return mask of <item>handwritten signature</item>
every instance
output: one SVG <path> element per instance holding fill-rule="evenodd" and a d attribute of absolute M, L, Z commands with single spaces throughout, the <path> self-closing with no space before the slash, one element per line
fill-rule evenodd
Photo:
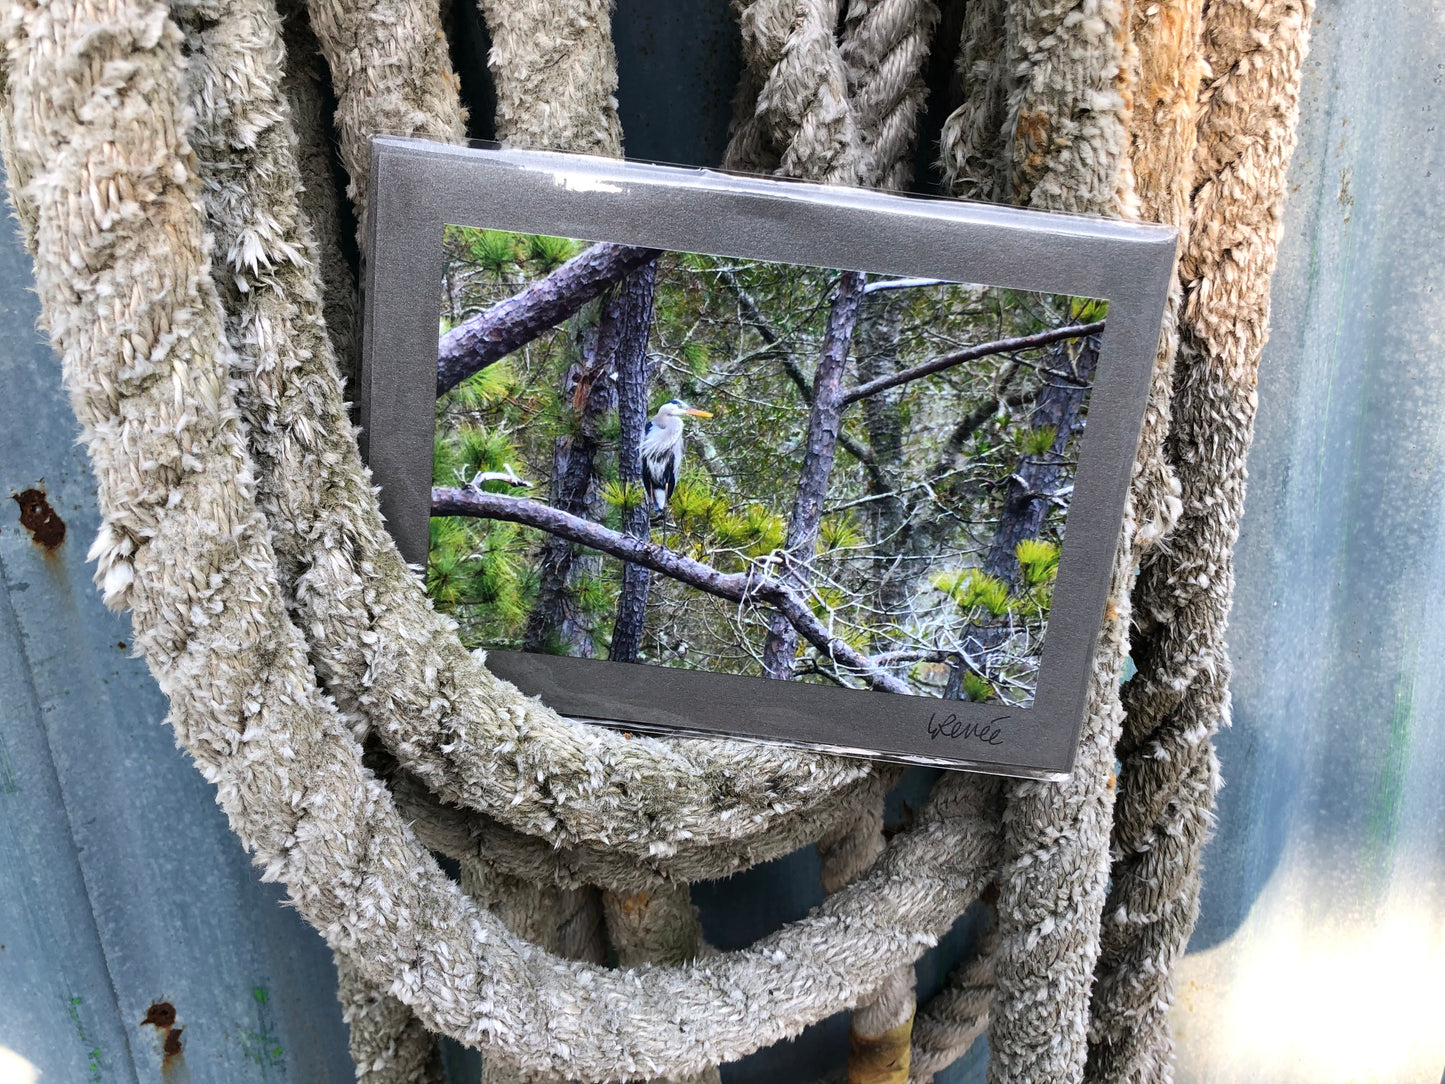
<path fill-rule="evenodd" d="M 1007 720 L 1009 716 L 1001 716 L 986 722 L 964 722 L 953 712 L 941 717 L 935 712 L 930 718 L 928 725 L 928 732 L 931 739 L 945 738 L 961 740 L 975 740 L 991 746 L 1002 745 L 1005 739 L 1003 732 L 999 724 Z"/>

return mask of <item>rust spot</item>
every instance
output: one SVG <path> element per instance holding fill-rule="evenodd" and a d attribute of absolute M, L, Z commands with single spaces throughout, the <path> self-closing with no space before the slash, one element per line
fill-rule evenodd
<path fill-rule="evenodd" d="M 164 1001 L 159 1001 L 151 1004 L 142 1022 L 142 1026 L 149 1025 L 162 1029 L 171 1029 L 175 1023 L 177 1016 L 176 1010 L 171 1003 Z"/>
<path fill-rule="evenodd" d="M 623 897 L 620 902 L 624 915 L 633 920 L 640 920 L 650 905 L 650 895 L 645 891 L 640 891 Z"/>
<path fill-rule="evenodd" d="M 167 1001 L 157 1001 L 150 1005 L 142 1022 L 143 1026 L 153 1026 L 163 1035 L 162 1044 L 162 1080 L 175 1079 L 174 1073 L 184 1071 L 182 1058 L 183 1046 L 181 1037 L 185 1027 L 176 1026 L 177 1013 L 173 1004 Z"/>
<path fill-rule="evenodd" d="M 65 540 L 66 528 L 63 520 L 50 505 L 45 492 L 37 488 L 31 488 L 11 495 L 20 507 L 20 522 L 30 533 L 34 542 L 51 552 Z"/>

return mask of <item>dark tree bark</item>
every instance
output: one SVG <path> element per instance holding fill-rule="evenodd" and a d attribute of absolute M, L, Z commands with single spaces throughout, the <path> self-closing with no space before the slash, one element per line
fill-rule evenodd
<path fill-rule="evenodd" d="M 884 390 L 860 400 L 863 419 L 876 469 L 868 475 L 867 493 L 878 498 L 864 506 L 877 563 L 873 585 L 876 609 L 890 617 L 901 615 L 906 608 L 917 562 L 901 560 L 908 541 L 904 528 L 908 518 L 908 505 L 900 491 L 904 441 L 902 413 L 898 394 Z M 906 297 L 894 291 L 869 293 L 862 300 L 855 342 L 857 376 L 866 383 L 896 374 L 902 366 L 898 351 L 898 338 Z M 875 642 L 875 651 L 885 645 Z"/>
<path fill-rule="evenodd" d="M 812 405 L 812 385 L 799 364 L 783 346 L 782 338 L 768 322 L 749 293 L 745 290 L 731 271 L 723 270 L 719 278 L 731 289 L 738 300 L 740 312 L 744 321 L 754 329 L 780 363 L 785 373 L 798 390 L 805 403 Z M 875 457 L 872 450 L 844 433 L 840 433 L 839 445 L 861 464 L 872 479 L 877 483 L 881 477 L 874 468 Z"/>
<path fill-rule="evenodd" d="M 613 284 L 658 255 L 658 250 L 606 243 L 595 244 L 513 296 L 447 332 L 439 342 L 437 394 L 441 396 L 469 376 L 513 352 L 571 316 Z"/>
<path fill-rule="evenodd" d="M 555 440 L 551 505 L 576 516 L 591 517 L 597 510 L 596 480 L 601 428 L 606 415 L 616 408 L 637 431 L 632 445 L 636 479 L 640 479 L 640 454 L 637 447 L 645 421 L 646 348 L 651 318 L 655 263 L 648 263 L 624 280 L 603 305 L 597 327 L 584 330 L 581 357 L 564 378 L 563 392 L 575 414 L 575 433 Z M 575 656 L 590 657 L 595 649 L 592 631 L 576 601 L 574 586 L 584 576 L 601 574 L 601 561 L 584 555 L 568 540 L 550 534 L 544 543 L 538 566 L 539 592 L 524 634 L 524 648 L 536 651 L 558 646 Z M 619 613 L 625 610 L 639 639 L 648 586 L 645 570 L 634 570 L 630 586 L 624 569 L 624 596 Z M 628 532 L 644 538 L 649 526 L 645 507 L 629 511 Z M 624 406 L 620 394 L 624 367 L 628 370 L 630 399 Z M 622 631 L 631 636 L 631 624 Z M 637 573 L 643 574 L 639 590 Z"/>
<path fill-rule="evenodd" d="M 831 304 L 823 345 L 813 382 L 805 453 L 785 544 L 782 580 L 789 588 L 803 586 L 814 557 L 821 520 L 842 423 L 841 415 L 844 404 L 843 380 L 866 277 L 858 272 L 842 272 Z M 798 643 L 798 628 L 780 615 L 772 621 L 763 654 L 763 673 L 770 678 L 791 679 Z"/>
<path fill-rule="evenodd" d="M 779 580 L 753 570 L 743 573 L 722 573 L 708 565 L 668 549 L 648 539 L 638 539 L 533 500 L 461 488 L 439 487 L 432 489 L 432 516 L 468 516 L 508 521 L 530 526 L 650 569 L 721 598 L 737 603 L 756 602 L 773 608 L 821 652 L 858 675 L 876 689 L 903 694 L 911 693 L 908 686 L 843 640 L 833 637 L 799 594 Z"/>
<path fill-rule="evenodd" d="M 1008 584 L 1011 591 L 1017 587 L 1020 569 L 1015 550 L 1022 540 L 1039 537 L 1050 501 L 1063 476 L 1065 447 L 1083 425 L 1083 410 L 1099 359 L 1099 338 L 1093 333 L 1076 349 L 1062 343 L 1051 352 L 1049 364 L 1042 372 L 1044 381 L 1030 416 L 1031 429 L 1055 428 L 1055 439 L 1045 453 L 1023 455 L 1009 478 L 998 526 L 982 570 Z"/>
<path fill-rule="evenodd" d="M 640 445 L 647 424 L 649 375 L 646 348 L 650 329 L 657 263 L 645 264 L 625 280 L 609 303 L 602 326 L 617 329 L 613 364 L 616 377 L 620 431 L 618 457 L 619 481 L 628 487 L 640 487 L 642 477 Z M 608 658 L 613 661 L 636 662 L 641 646 L 651 574 L 646 567 L 628 562 L 623 565 L 618 606 Z M 632 538 L 650 538 L 650 517 L 646 501 L 623 509 L 623 531 Z"/>
<path fill-rule="evenodd" d="M 563 399 L 571 405 L 574 415 L 573 433 L 555 438 L 550 502 L 554 507 L 575 516 L 589 517 L 595 498 L 595 467 L 601 421 L 616 405 L 616 386 L 609 359 L 600 348 L 604 329 L 599 325 L 583 328 L 579 336 L 579 358 L 568 369 L 563 381 Z M 544 541 L 537 565 L 538 592 L 523 635 L 523 648 L 529 651 L 560 651 L 573 656 L 590 657 L 594 652 L 593 633 L 575 599 L 574 585 L 580 577 L 601 571 L 597 560 L 587 561 L 568 540 L 550 534 Z"/>
<path fill-rule="evenodd" d="M 1041 373 L 1042 383 L 1030 416 L 1030 428 L 1055 427 L 1055 438 L 1044 454 L 1023 454 L 1008 481 L 997 528 L 982 570 L 1006 583 L 1011 591 L 1017 588 L 1020 569 L 1016 555 L 1017 543 L 1040 535 L 1047 510 L 1064 472 L 1064 453 L 1070 439 L 1082 428 L 1084 407 L 1099 358 L 1099 335 L 1093 332 L 1077 346 L 1063 340 L 1056 345 Z M 989 679 L 990 657 L 1008 635 L 1005 626 L 974 625 L 966 631 L 963 642 L 970 659 L 956 658 L 945 691 L 944 698 L 959 699 L 963 696 L 962 678 L 969 669 Z"/>

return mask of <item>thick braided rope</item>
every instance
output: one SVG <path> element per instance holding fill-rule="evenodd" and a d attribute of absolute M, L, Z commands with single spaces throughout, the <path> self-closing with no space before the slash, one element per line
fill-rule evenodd
<path fill-rule="evenodd" d="M 420 3 L 415 0 L 306 0 L 312 29 L 327 61 L 337 102 L 336 125 L 340 143 L 340 157 L 350 179 L 347 191 L 359 208 L 365 206 L 369 178 L 370 138 L 375 134 L 416 135 L 457 142 L 465 136 L 465 120 L 436 2 Z"/>
<path fill-rule="evenodd" d="M 495 678 L 459 647 L 450 621 L 436 614 L 404 567 L 381 523 L 360 463 L 328 357 L 316 341 L 296 350 L 294 362 L 277 366 L 272 394 L 256 397 L 251 430 L 267 492 L 287 495 L 288 515 L 273 520 L 284 570 L 305 570 L 294 580 L 298 618 L 329 691 L 358 726 L 370 726 L 397 758 L 447 801 L 488 812 L 514 827 L 560 844 L 587 842 L 644 858 L 682 848 L 744 840 L 768 831 L 774 822 L 867 775 L 867 764 L 741 743 L 631 739 L 597 728 L 567 722 Z M 365 112 L 363 101 L 337 116 L 346 146 L 385 126 L 388 114 Z M 411 87 L 430 88 L 435 82 L 397 62 L 378 67 L 400 82 L 378 100 L 391 106 Z M 365 21 L 365 9 L 329 8 L 335 41 L 361 40 L 363 32 L 340 20 Z M 286 293 L 299 299 L 301 324 L 317 312 L 293 282 Z M 427 104 L 400 99 L 409 116 Z M 414 51 L 405 55 L 420 64 L 430 54 Z M 276 341 L 284 349 L 293 336 L 282 333 Z"/>
<path fill-rule="evenodd" d="M 735 121 L 732 142 L 723 164 L 729 168 L 757 169 L 776 158 L 776 171 L 782 175 L 842 184 L 857 184 L 864 154 L 849 97 L 847 71 L 834 33 L 838 20 L 838 0 L 736 0 L 748 74 L 737 104 L 744 109 L 751 103 L 757 122 Z"/>
<path fill-rule="evenodd" d="M 378 990 L 345 955 L 335 954 L 338 976 L 338 997 L 342 1006 L 342 1016 L 349 1029 L 349 1051 L 356 1069 L 356 1084 L 445 1084 L 436 1039 L 404 1004 Z"/>
<path fill-rule="evenodd" d="M 1018 204 L 1047 210 L 1121 214 L 1119 184 L 1128 130 L 1127 70 L 1128 58 L 1125 0 L 1017 0 L 1006 7 L 1004 54 L 1011 69 L 1005 116 L 1005 147 L 1010 161 L 1003 198 Z"/>
<path fill-rule="evenodd" d="M 1005 0 L 971 0 L 965 7 L 957 63 L 963 100 L 946 120 L 941 133 L 939 165 L 946 191 L 959 198 L 989 201 L 1004 200 L 1005 126 L 1007 67 L 1004 51 Z"/>
<path fill-rule="evenodd" d="M 355 275 L 344 246 L 352 240 L 343 237 L 342 198 L 337 186 L 330 147 L 334 130 L 333 113 L 329 103 L 330 85 L 326 67 L 303 0 L 280 0 L 277 6 L 282 19 L 286 61 L 283 88 L 297 136 L 297 167 L 302 182 L 298 200 L 317 248 L 316 262 L 322 290 L 324 321 L 344 387 L 356 386 L 360 326 Z"/>
<path fill-rule="evenodd" d="M 622 134 L 616 111 L 617 65 L 610 30 L 612 0 L 548 0 L 542 3 L 519 4 L 509 0 L 482 0 L 481 6 L 492 42 L 489 64 L 497 94 L 496 132 L 499 140 L 531 146 L 616 156 L 620 153 Z"/>
<path fill-rule="evenodd" d="M 14 156 L 32 179 L 21 196 L 35 207 L 38 290 L 96 466 L 104 525 L 98 548 L 102 578 L 135 577 L 130 592 L 139 642 L 171 702 L 176 734 L 214 783 L 233 825 L 271 877 L 286 879 L 297 907 L 374 982 L 382 980 L 431 1027 L 496 1049 L 526 1068 L 610 1079 L 663 1072 L 691 1072 L 766 1044 L 857 998 L 934 939 L 976 888 L 991 840 L 985 814 L 962 779 L 941 783 L 916 829 L 897 838 L 862 882 L 753 948 L 692 965 L 617 974 L 558 960 L 516 940 L 447 881 L 398 820 L 386 790 L 361 768 L 355 740 L 314 688 L 302 642 L 282 607 L 264 523 L 254 510 L 243 431 L 225 383 L 226 354 L 188 158 L 176 119 L 181 111 L 179 43 L 161 8 L 117 0 L 106 8 L 11 6 L 3 26 L 13 82 Z"/>
<path fill-rule="evenodd" d="M 427 848 L 452 858 L 478 861 L 509 877 L 567 888 L 595 885 L 620 893 L 648 891 L 681 883 L 718 879 L 790 853 L 856 820 L 858 807 L 875 804 L 898 778 L 895 770 L 882 766 L 859 784 L 842 789 L 834 799 L 779 822 L 775 830 L 741 844 L 731 844 L 710 848 L 688 848 L 669 856 L 639 859 L 602 848 L 552 847 L 545 840 L 516 831 L 485 816 L 440 803 L 416 778 L 400 772 L 387 781 L 403 814 Z"/>
<path fill-rule="evenodd" d="M 993 936 L 990 932 L 974 957 L 954 969 L 943 988 L 917 1016 L 913 1031 L 909 1084 L 930 1084 L 934 1077 L 964 1055 L 988 1026 L 994 987 Z"/>
<path fill-rule="evenodd" d="M 1085 1061 L 1089 995 L 1098 947 L 1099 920 L 1107 881 L 1114 750 L 1122 718 L 1118 688 L 1127 642 L 1129 589 L 1134 571 L 1130 542 L 1134 534 L 1132 499 L 1111 575 L 1110 600 L 1094 661 L 1073 777 L 1063 784 L 1020 783 L 1012 786 L 1004 814 L 1004 857 L 998 902 L 998 946 L 995 953 L 996 994 L 991 1023 L 989 1080 L 1000 1083 L 1079 1081 Z M 1017 82 L 1007 95 L 1014 133 L 1009 192 L 1016 201 L 1044 209 L 1117 214 L 1128 123 L 1126 26 L 1123 0 L 1025 0 L 1010 7 L 1006 18 L 1007 44 Z"/>
<path fill-rule="evenodd" d="M 328 401 L 317 411 L 334 381 L 326 367 L 318 313 L 294 252 L 270 259 L 265 239 L 285 250 L 288 237 L 299 236 L 296 208 L 283 197 L 296 189 L 288 144 L 279 125 L 280 103 L 266 77 L 280 67 L 274 33 L 268 39 L 264 8 L 241 5 L 235 20 L 247 33 L 211 32 L 210 50 L 197 48 L 191 72 L 206 73 L 213 84 L 196 95 L 203 123 L 198 127 L 202 157 L 216 180 L 207 184 L 208 210 L 233 266 L 218 278 L 235 318 L 232 337 L 240 349 L 243 404 L 261 469 L 261 499 L 279 528 L 276 543 L 285 553 L 289 542 L 296 550 L 293 568 L 311 567 L 300 605 L 335 605 L 337 598 L 360 598 L 363 592 L 343 581 L 324 582 L 326 573 L 339 571 L 333 539 L 349 533 L 338 515 L 328 530 L 307 532 L 310 516 L 326 507 L 327 498 L 352 491 L 353 505 L 362 501 L 349 477 L 306 479 L 303 468 L 324 459 L 329 444 L 331 468 L 348 466 L 336 453 L 346 445 L 330 436 L 344 423 L 339 401 Z M 378 1028 L 410 1026 L 389 1002 L 368 999 L 352 1007 L 353 1015 L 377 1005 Z M 730 872 L 745 863 L 749 847 L 736 854 L 717 846 L 714 868 L 698 867 L 691 871 L 702 876 Z M 232 104 L 224 94 L 226 73 L 247 72 L 247 94 Z M 785 826 L 783 831 L 767 833 L 768 850 L 791 838 L 797 846 L 807 841 Z M 236 139 L 230 127 L 259 128 L 261 140 Z M 625 869 L 625 857 L 604 849 L 603 860 Z M 255 279 L 239 297 L 233 285 L 249 277 Z M 249 179 L 250 188 L 235 189 L 231 178 Z M 319 540 L 322 553 L 311 555 L 306 547 Z M 313 611 L 308 626 L 315 630 L 321 621 Z M 262 274 L 244 261 L 259 258 Z M 212 14 L 204 24 L 225 25 Z"/>
<path fill-rule="evenodd" d="M 631 968 L 651 964 L 679 965 L 688 963 L 712 951 L 703 940 L 699 918 L 686 884 L 677 884 L 629 893 L 603 893 L 602 898 L 608 938 L 616 954 L 618 967 Z M 715 1065 L 702 1071 L 653 1084 L 720 1084 L 719 1069 Z"/>
<path fill-rule="evenodd" d="M 847 71 L 849 95 L 857 128 L 864 145 L 864 156 L 859 172 L 859 184 L 899 191 L 909 187 L 913 174 L 913 152 L 916 141 L 918 120 L 927 92 L 923 75 L 939 13 L 933 0 L 853 0 L 848 4 L 840 52 Z"/>
<path fill-rule="evenodd" d="M 1133 7 L 1131 27 L 1138 65 L 1129 152 L 1140 218 L 1176 227 L 1182 247 L 1190 222 L 1190 196 L 1194 175 L 1195 119 L 1200 73 L 1199 32 L 1204 0 L 1167 0 Z M 1135 547 L 1142 552 L 1167 535 L 1181 512 L 1179 484 L 1161 447 L 1168 432 L 1175 356 L 1178 348 L 1178 315 L 1182 291 L 1176 275 L 1171 279 L 1148 401 L 1142 425 L 1134 490 L 1136 517 Z"/>
<path fill-rule="evenodd" d="M 1234 584 L 1232 556 L 1245 497 L 1247 456 L 1256 405 L 1255 377 L 1269 318 L 1269 288 L 1281 227 L 1286 171 L 1294 147 L 1299 87 L 1312 5 L 1306 0 L 1264 3 L 1215 0 L 1205 9 L 1203 43 L 1207 75 L 1200 98 L 1193 229 L 1180 262 L 1184 293 L 1180 351 L 1174 374 L 1173 422 L 1166 448 L 1182 485 L 1184 511 L 1172 536 L 1146 559 L 1136 589 L 1136 675 L 1126 688 L 1127 721 L 1118 754 L 1122 765 L 1113 839 L 1114 861 L 1094 1003 L 1089 1078 L 1097 1081 L 1169 1082 L 1173 1077 L 1168 1015 L 1174 998 L 1173 970 L 1197 919 L 1200 852 L 1208 833 L 1218 777 L 1211 735 L 1229 720 L 1229 662 L 1223 637 Z"/>

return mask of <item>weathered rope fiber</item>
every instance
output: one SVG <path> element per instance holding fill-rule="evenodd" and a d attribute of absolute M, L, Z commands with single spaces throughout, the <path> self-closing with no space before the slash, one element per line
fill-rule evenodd
<path fill-rule="evenodd" d="M 178 36 L 159 7 L 117 0 L 106 8 L 12 7 L 3 27 L 12 82 L 13 156 L 33 179 L 20 196 L 35 208 L 38 289 L 96 468 L 104 527 L 96 551 L 113 591 L 128 574 L 138 640 L 171 702 L 175 731 L 217 789 L 233 825 L 271 877 L 286 879 L 299 909 L 373 981 L 391 979 L 391 993 L 418 1010 L 426 1025 L 499 1050 L 526 1068 L 612 1080 L 643 1073 L 695 1071 L 771 1041 L 857 998 L 933 940 L 975 889 L 991 838 L 982 809 L 961 776 L 939 785 L 917 828 L 897 838 L 859 886 L 832 897 L 818 913 L 747 950 L 686 967 L 616 974 L 561 962 L 513 939 L 492 916 L 471 906 L 401 826 L 386 791 L 362 768 L 355 740 L 315 689 L 302 642 L 283 610 L 264 522 L 254 509 L 243 430 L 225 383 L 227 356 L 186 149 L 175 121 L 182 109 Z M 93 191 L 97 200 L 78 204 L 71 193 Z"/>
<path fill-rule="evenodd" d="M 602 848 L 553 847 L 544 840 L 515 831 L 487 817 L 439 802 L 416 778 L 400 772 L 387 777 L 399 807 L 421 841 L 432 850 L 452 858 L 479 861 L 510 877 L 571 888 L 592 884 L 621 893 L 646 891 L 680 883 L 721 878 L 792 852 L 828 834 L 840 832 L 857 817 L 857 809 L 875 804 L 898 777 L 896 772 L 884 766 L 857 785 L 842 788 L 836 798 L 780 823 L 775 830 L 744 844 L 731 844 L 710 848 L 688 848 L 670 856 L 638 859 Z"/>
<path fill-rule="evenodd" d="M 308 350 L 294 370 L 283 364 L 273 396 L 260 398 L 250 425 L 252 440 L 273 445 L 257 451 L 275 492 L 286 493 L 299 521 L 278 520 L 278 551 L 295 553 L 299 620 L 329 690 L 360 727 L 374 729 L 394 755 L 445 800 L 484 811 L 518 829 L 562 844 L 588 842 L 645 858 L 681 848 L 749 838 L 770 830 L 775 821 L 868 774 L 867 764 L 740 743 L 632 741 L 609 731 L 568 723 L 492 676 L 459 647 L 450 621 L 435 614 L 403 568 L 366 487 L 339 393 L 322 354 Z M 413 117 L 430 99 L 408 99 L 410 87 L 430 92 L 434 81 L 404 65 L 423 63 L 430 54 L 414 51 L 377 70 L 397 83 L 337 114 L 344 146 L 362 145 L 372 131 L 387 129 L 389 112 L 366 110 L 373 101 Z M 368 9 L 340 4 L 328 10 L 335 41 L 360 40 Z M 564 95 L 555 87 L 538 87 L 537 110 L 554 114 L 556 101 L 595 103 L 597 95 Z M 526 128 L 527 115 L 513 117 L 514 137 L 530 142 L 550 131 Z"/>
<path fill-rule="evenodd" d="M 944 987 L 919 1013 L 914 1024 L 909 1084 L 930 1084 L 934 1076 L 963 1056 L 988 1026 L 994 989 L 993 934 L 989 933 L 974 958 L 956 968 L 950 975 Z"/>
<path fill-rule="evenodd" d="M 923 74 L 939 12 L 932 0 L 853 0 L 848 4 L 840 53 L 847 72 L 849 97 L 859 135 L 864 145 L 864 158 L 859 170 L 859 184 L 899 191 L 909 188 L 913 175 L 913 156 L 918 120 L 927 92 Z"/>
<path fill-rule="evenodd" d="M 940 138 L 939 166 L 946 191 L 960 198 L 1001 202 L 1004 198 L 1003 166 L 1006 159 L 1004 148 L 1011 144 L 1012 133 L 1005 133 L 1006 77 L 1007 62 L 1003 54 L 1005 0 L 971 0 L 965 7 L 957 65 L 963 100 L 946 120 Z"/>
<path fill-rule="evenodd" d="M 297 164 L 302 184 L 299 198 L 303 214 L 316 243 L 323 299 L 324 322 L 345 387 L 355 387 L 360 350 L 356 279 L 349 247 L 354 241 L 342 208 L 344 197 L 337 184 L 338 172 L 331 148 L 334 130 L 329 73 L 312 30 L 304 0 L 282 0 L 277 6 L 282 19 L 286 66 L 282 85 L 297 134 Z"/>
<path fill-rule="evenodd" d="M 1211 0 L 1203 15 L 1205 81 L 1200 98 L 1192 229 L 1179 266 L 1185 294 L 1174 382 L 1173 421 L 1166 449 L 1182 487 L 1183 513 L 1166 543 L 1146 557 L 1136 588 L 1135 658 L 1139 671 L 1124 690 L 1128 715 L 1118 753 L 1122 767 L 1113 835 L 1114 859 L 1091 1022 L 1089 1080 L 1136 1083 L 1173 1080 L 1168 1014 L 1174 998 L 1173 971 L 1198 917 L 1200 852 L 1208 833 L 1218 776 L 1211 735 L 1229 720 L 1229 662 L 1223 637 L 1234 586 L 1232 556 L 1245 498 L 1245 466 L 1256 406 L 1255 376 L 1268 325 L 1270 284 L 1280 235 L 1286 170 L 1294 148 L 1299 88 L 1312 8 L 1309 0 L 1261 3 Z"/>
<path fill-rule="evenodd" d="M 370 156 L 369 140 L 374 134 L 417 135 L 458 142 L 465 136 L 465 120 L 436 3 L 418 3 L 409 0 L 306 0 L 312 28 L 327 62 L 337 103 L 336 123 L 340 141 L 340 157 L 350 179 L 348 191 L 359 208 L 365 206 Z"/>
<path fill-rule="evenodd" d="M 13 201 L 37 263 L 37 284 L 97 472 L 104 526 L 95 550 L 108 600 L 133 606 L 139 644 L 172 702 L 172 722 L 256 859 L 338 951 L 359 1070 L 377 1084 L 435 1074 L 429 1027 L 481 1045 L 512 1078 L 694 1076 L 849 1005 L 884 1028 L 911 999 L 909 966 L 989 877 L 994 835 L 993 785 L 955 776 L 940 784 L 917 826 L 884 849 L 868 817 L 845 826 L 849 800 L 876 802 L 886 779 L 855 763 L 731 743 L 633 741 L 565 722 L 486 673 L 425 601 L 385 536 L 352 439 L 324 321 L 315 244 L 303 213 L 294 109 L 281 85 L 280 24 L 266 0 L 177 2 L 182 41 L 158 5 L 138 0 L 11 2 L 3 17 L 10 101 L 1 129 Z M 1181 270 L 1186 291 L 1172 435 L 1161 458 L 1172 341 L 1167 333 L 1074 783 L 1014 786 L 1009 793 L 998 955 L 977 960 L 916 1018 L 915 1076 L 977 1034 L 993 964 L 997 966 L 993 1080 L 1078 1080 L 1087 1021 L 1091 1079 L 1167 1080 L 1170 973 L 1197 913 L 1197 868 L 1216 776 L 1208 737 L 1228 712 L 1223 641 L 1253 397 L 1308 4 L 1212 2 L 1204 29 L 1211 76 L 1199 125 L 1198 222 Z M 1189 54 L 1189 15 L 1178 2 L 1136 16 L 1137 59 L 1122 2 L 1017 2 L 1000 21 L 983 0 L 968 7 L 1006 43 L 1004 67 L 970 63 L 988 95 L 943 151 L 961 178 L 992 157 L 1009 197 L 1046 208 L 1131 212 L 1137 177 L 1144 211 L 1182 222 L 1188 171 L 1150 158 L 1192 137 L 1187 62 L 1157 109 L 1150 74 Z M 916 108 L 928 4 L 854 0 L 838 46 L 838 5 L 824 0 L 745 0 L 752 116 L 733 141 L 772 168 L 838 180 L 900 177 Z M 463 121 L 436 10 L 423 0 L 311 0 L 310 14 L 336 83 L 342 155 L 363 209 L 367 137 L 380 130 L 459 138 Z M 616 147 L 615 66 L 602 2 L 556 0 L 567 24 L 497 3 L 494 64 L 508 137 L 558 145 Z M 807 919 L 746 950 L 686 963 L 696 924 L 680 881 L 829 834 L 829 880 L 863 877 Z M 591 882 L 611 886 L 613 923 L 635 963 L 652 954 L 667 964 L 620 973 L 556 958 L 559 891 Z M 1183 484 L 1185 514 L 1168 545 L 1153 548 L 1136 589 L 1139 675 L 1129 688 L 1110 894 L 1099 947 L 1120 663 L 1135 547 L 1157 542 L 1179 509 L 1170 466 Z M 360 736 L 379 739 L 438 823 L 416 825 L 462 858 L 471 901 L 442 875 L 361 759 Z M 636 892 L 660 893 L 632 929 L 619 909 Z M 1153 118 L 1128 117 L 1135 65 Z M 557 57 L 589 57 L 580 78 Z"/>
<path fill-rule="evenodd" d="M 838 0 L 736 0 L 750 78 L 739 98 L 739 106 L 746 109 L 750 92 L 756 87 L 754 107 L 757 123 L 735 122 L 733 144 L 723 162 L 730 168 L 756 169 L 776 158 L 776 171 L 784 175 L 843 184 L 857 183 L 863 163 L 863 150 L 848 93 L 848 74 L 834 34 L 838 19 Z"/>
<path fill-rule="evenodd" d="M 1073 776 L 1064 784 L 1019 783 L 1011 787 L 1004 815 L 1004 857 L 998 901 L 998 943 L 995 955 L 996 992 L 990 1026 L 989 1081 L 1078 1081 L 1085 1061 L 1088 1000 L 1098 948 L 1098 925 L 1107 881 L 1113 752 L 1122 718 L 1117 689 L 1127 648 L 1128 594 L 1134 568 L 1131 552 L 1135 499 L 1132 495 L 1111 578 L 1110 601 L 1095 657 Z M 1012 200 L 1043 209 L 1116 214 L 1128 207 L 1121 193 L 1128 126 L 1125 7 L 1121 0 L 1022 0 L 1009 6 L 1005 20 L 1006 48 L 1015 80 L 1007 96 L 1012 148 L 1009 191 Z"/>
<path fill-rule="evenodd" d="M 481 5 L 493 45 L 488 65 L 497 91 L 497 137 L 501 140 L 528 146 L 616 156 L 621 153 L 622 134 L 616 111 L 617 65 L 610 32 L 611 0 L 549 0 L 543 3 L 520 4 L 501 0 L 482 0 Z"/>

